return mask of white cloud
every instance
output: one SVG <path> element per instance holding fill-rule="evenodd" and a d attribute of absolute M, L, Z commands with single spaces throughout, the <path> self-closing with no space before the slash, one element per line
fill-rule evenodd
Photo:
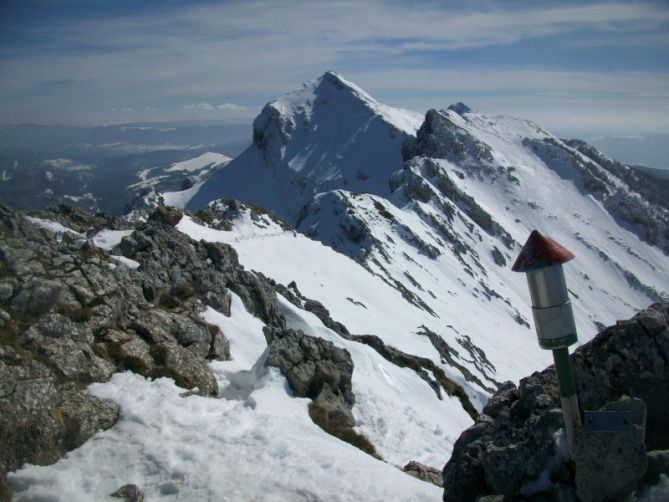
<path fill-rule="evenodd" d="M 210 4 L 173 4 L 162 11 L 123 16 L 119 15 L 40 27 L 40 38 L 49 44 L 10 49 L 0 46 L 0 117 L 30 120 L 51 112 L 51 120 L 84 118 L 101 122 L 108 116 L 106 103 L 128 102 L 137 112 L 150 112 L 152 120 L 194 118 L 205 112 L 250 119 L 264 103 L 333 67 L 384 101 L 418 109 L 446 105 L 443 100 L 467 99 L 467 94 L 480 93 L 522 108 L 524 102 L 564 104 L 586 98 L 599 103 L 613 95 L 636 104 L 648 114 L 665 112 L 663 105 L 669 98 L 669 76 L 648 65 L 648 71 L 632 73 L 564 70 L 553 67 L 549 48 L 541 67 L 529 68 L 513 60 L 498 69 L 459 57 L 445 67 L 432 57 L 438 50 L 460 55 L 459 50 L 511 44 L 550 35 L 561 35 L 565 43 L 577 43 L 585 33 L 606 38 L 608 44 L 627 44 L 643 39 L 653 41 L 652 50 L 666 50 L 669 42 L 661 26 L 669 21 L 669 10 L 658 3 L 614 2 L 560 6 L 535 2 L 505 4 L 482 2 L 467 3 L 435 2 L 402 3 L 378 0 L 325 2 L 252 0 Z M 42 94 L 30 91 L 46 81 L 73 79 L 77 83 Z M 108 50 L 84 51 L 58 50 L 91 45 L 91 41 Z M 661 100 L 663 104 L 652 110 L 646 104 Z M 144 108 L 146 101 L 155 104 L 159 110 Z M 657 116 L 648 122 L 663 123 Z"/>
<path fill-rule="evenodd" d="M 191 110 L 210 111 L 214 110 L 214 106 L 208 103 L 204 102 L 198 102 L 200 103 L 196 103 L 184 105 L 181 107 L 186 110 Z"/>
<path fill-rule="evenodd" d="M 231 103 L 225 103 L 217 105 L 217 109 L 223 111 L 232 111 L 230 112 L 246 111 L 248 108 L 244 106 Z"/>
<path fill-rule="evenodd" d="M 193 103 L 184 105 L 181 108 L 185 110 L 198 111 L 204 111 L 209 112 L 213 111 L 232 112 L 244 112 L 250 109 L 246 108 L 248 107 L 228 102 L 216 105 L 213 105 L 207 102 L 201 102 L 197 103 Z"/>
<path fill-rule="evenodd" d="M 415 94 L 428 93 L 447 95 L 451 93 L 518 93 L 556 97 L 589 97 L 594 100 L 616 96 L 622 99 L 637 98 L 669 99 L 669 75 L 664 73 L 635 71 L 595 71 L 514 69 L 508 70 L 478 68 L 458 69 L 443 69 L 428 67 L 401 69 L 396 68 L 354 72 L 346 76 L 365 87 L 373 88 L 380 92 L 396 92 L 410 88 Z"/>

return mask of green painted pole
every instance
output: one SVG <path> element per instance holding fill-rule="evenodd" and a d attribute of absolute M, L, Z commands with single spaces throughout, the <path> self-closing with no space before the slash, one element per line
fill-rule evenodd
<path fill-rule="evenodd" d="M 574 439 L 576 434 L 582 427 L 578 405 L 575 383 L 569 356 L 569 352 L 567 347 L 564 347 L 552 350 L 559 387 L 561 403 L 565 425 L 565 430 L 567 437 L 569 448 L 569 456 L 572 457 L 574 445 Z"/>

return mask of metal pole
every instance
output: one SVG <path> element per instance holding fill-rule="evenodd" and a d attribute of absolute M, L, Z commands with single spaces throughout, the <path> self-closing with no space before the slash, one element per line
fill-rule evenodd
<path fill-rule="evenodd" d="M 565 427 L 569 449 L 569 458 L 572 458 L 575 435 L 582 427 L 577 399 L 575 383 L 569 357 L 568 347 L 565 347 L 552 350 L 560 392 L 561 405 L 563 412 Z"/>

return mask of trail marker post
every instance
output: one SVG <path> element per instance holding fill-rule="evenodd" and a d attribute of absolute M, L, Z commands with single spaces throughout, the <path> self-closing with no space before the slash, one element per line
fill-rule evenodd
<path fill-rule="evenodd" d="M 563 413 L 570 457 L 572 456 L 576 432 L 582 428 L 574 379 L 570 361 L 568 347 L 577 341 L 576 327 L 563 271 L 562 264 L 574 258 L 573 254 L 549 237 L 542 235 L 538 230 L 533 230 L 512 267 L 513 271 L 526 273 L 532 304 L 532 311 L 540 347 L 552 351 L 559 385 Z"/>

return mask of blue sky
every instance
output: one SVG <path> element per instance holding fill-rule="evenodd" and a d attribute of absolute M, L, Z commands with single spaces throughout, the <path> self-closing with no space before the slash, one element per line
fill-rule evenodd
<path fill-rule="evenodd" d="M 21 122 L 87 124 L 177 120 L 251 121 L 265 103 L 332 68 L 359 85 L 382 102 L 422 112 L 462 101 L 485 112 L 508 114 L 530 119 L 559 134 L 624 134 L 669 133 L 669 2 L 419 1 L 229 1 L 221 2 L 112 0 L 1 0 L 0 9 L 0 124 Z"/>

